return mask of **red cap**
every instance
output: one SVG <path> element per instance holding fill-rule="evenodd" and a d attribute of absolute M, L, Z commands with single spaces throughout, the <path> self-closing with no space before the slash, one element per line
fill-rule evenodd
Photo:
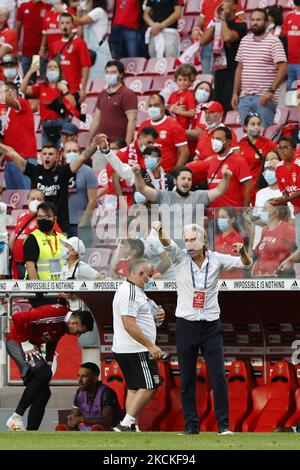
<path fill-rule="evenodd" d="M 222 113 L 223 115 L 224 111 L 223 106 L 217 101 L 211 101 L 201 106 L 205 109 L 214 112 Z"/>

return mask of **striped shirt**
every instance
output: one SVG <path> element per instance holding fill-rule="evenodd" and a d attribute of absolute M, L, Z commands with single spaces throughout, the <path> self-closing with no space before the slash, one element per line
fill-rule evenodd
<path fill-rule="evenodd" d="M 287 61 L 283 46 L 279 38 L 271 34 L 266 35 L 263 39 L 259 40 L 255 39 L 255 35 L 251 33 L 242 38 L 236 57 L 236 61 L 243 64 L 241 80 L 241 92 L 240 97 L 247 95 L 263 95 L 272 85 L 277 73 L 277 68 L 276 64 Z M 279 89 L 274 95 L 273 100 L 277 102 L 279 97 Z"/>
<path fill-rule="evenodd" d="M 135 317 L 136 323 L 142 331 L 145 336 L 154 344 L 156 340 L 156 329 L 154 317 L 149 300 L 144 292 L 141 288 L 129 281 L 124 281 L 116 292 L 113 301 L 113 325 L 114 333 L 112 350 L 116 353 L 138 353 L 147 351 L 147 348 L 132 338 L 126 331 L 123 325 L 122 316 L 130 316 Z"/>

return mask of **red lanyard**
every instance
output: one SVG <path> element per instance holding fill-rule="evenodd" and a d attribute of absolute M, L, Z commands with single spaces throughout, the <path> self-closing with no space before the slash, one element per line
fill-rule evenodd
<path fill-rule="evenodd" d="M 57 235 L 55 231 L 54 235 L 55 239 L 55 251 L 53 251 L 53 249 L 52 244 L 50 239 L 48 239 L 48 235 L 46 235 L 46 238 L 50 247 L 51 252 L 53 257 L 54 257 L 56 252 L 57 252 L 58 246 Z"/>

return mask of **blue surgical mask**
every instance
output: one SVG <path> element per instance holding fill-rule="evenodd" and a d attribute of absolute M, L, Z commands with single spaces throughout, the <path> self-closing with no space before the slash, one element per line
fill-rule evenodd
<path fill-rule="evenodd" d="M 148 114 L 151 119 L 152 120 L 156 120 L 160 118 L 162 114 L 160 108 L 155 106 L 152 106 L 148 107 Z"/>
<path fill-rule="evenodd" d="M 223 232 L 224 231 L 228 229 L 229 227 L 229 223 L 228 219 L 224 218 L 218 218 L 217 221 L 218 226 L 219 230 Z"/>
<path fill-rule="evenodd" d="M 8 79 L 14 79 L 12 78 L 16 77 L 17 73 L 17 69 L 15 68 L 3 68 L 3 72 L 5 77 Z"/>
<path fill-rule="evenodd" d="M 159 166 L 159 162 L 158 161 L 155 157 L 149 156 L 147 157 L 146 157 L 144 161 L 145 161 L 145 165 L 147 169 L 152 170 L 158 167 Z"/>
<path fill-rule="evenodd" d="M 137 190 L 134 194 L 134 199 L 137 204 L 145 204 L 147 202 L 147 198 L 138 191 Z"/>
<path fill-rule="evenodd" d="M 105 74 L 105 80 L 108 85 L 112 86 L 116 86 L 118 84 L 119 80 L 119 76 L 116 74 Z"/>
<path fill-rule="evenodd" d="M 69 252 L 67 248 L 64 246 L 62 246 L 61 249 L 61 258 L 65 260 L 67 260 L 69 256 Z"/>
<path fill-rule="evenodd" d="M 206 103 L 208 101 L 210 93 L 206 91 L 207 90 L 197 88 L 195 95 L 195 100 L 196 98 L 197 103 Z"/>
<path fill-rule="evenodd" d="M 59 78 L 59 71 L 55 70 L 49 70 L 46 72 L 46 76 L 49 82 L 56 82 Z"/>
<path fill-rule="evenodd" d="M 264 178 L 266 181 L 268 185 L 273 185 L 277 183 L 277 180 L 275 171 L 271 170 L 265 170 L 264 173 Z"/>
<path fill-rule="evenodd" d="M 150 289 L 154 287 L 155 286 L 155 282 L 152 277 L 150 277 L 145 274 L 147 276 L 148 280 L 146 284 L 144 285 L 144 289 Z"/>
<path fill-rule="evenodd" d="M 259 216 L 262 222 L 266 224 L 268 223 L 270 219 L 269 218 L 269 214 L 267 212 L 263 211 L 259 214 Z"/>
<path fill-rule="evenodd" d="M 70 164 L 75 160 L 78 158 L 79 154 L 80 153 L 73 151 L 71 151 L 66 154 L 66 161 L 69 165 Z"/>
<path fill-rule="evenodd" d="M 260 131 L 258 130 L 249 130 L 248 132 L 251 137 L 256 138 L 260 135 Z"/>

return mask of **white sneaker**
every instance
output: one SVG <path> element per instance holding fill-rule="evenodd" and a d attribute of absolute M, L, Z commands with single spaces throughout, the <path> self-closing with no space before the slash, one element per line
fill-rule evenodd
<path fill-rule="evenodd" d="M 7 428 L 11 431 L 26 431 L 26 429 L 22 418 L 14 415 L 13 415 L 7 420 L 6 424 Z"/>
<path fill-rule="evenodd" d="M 228 428 L 226 428 L 222 430 L 219 430 L 218 435 L 223 435 L 221 436 L 229 435 L 233 435 L 233 431 L 232 433 Z"/>

